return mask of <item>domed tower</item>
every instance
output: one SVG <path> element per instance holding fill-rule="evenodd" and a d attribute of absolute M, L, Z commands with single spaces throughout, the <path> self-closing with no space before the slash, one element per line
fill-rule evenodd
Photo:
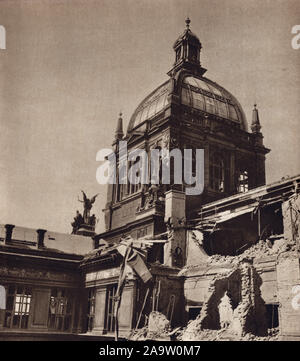
<path fill-rule="evenodd" d="M 198 38 L 190 29 L 190 20 L 187 18 L 185 32 L 174 42 L 175 62 L 168 74 L 169 78 L 151 93 L 138 105 L 129 122 L 126 135 L 122 137 L 122 131 L 118 125 L 118 137 L 114 144 L 126 139 L 129 151 L 136 148 L 143 149 L 149 154 L 152 149 L 180 149 L 183 155 L 184 149 L 192 149 L 192 154 L 196 155 L 196 149 L 204 149 L 204 189 L 202 194 L 185 196 L 183 215 L 187 218 L 192 217 L 194 212 L 206 203 L 257 187 L 265 184 L 265 156 L 269 151 L 264 145 L 258 113 L 256 106 L 253 111 L 251 130 L 249 133 L 246 117 L 238 100 L 226 89 L 204 76 L 207 70 L 201 66 L 200 53 L 202 46 Z M 166 193 L 173 189 L 185 193 L 186 184 L 172 184 L 172 176 L 170 185 L 158 185 L 122 184 L 110 186 L 108 192 L 108 202 L 105 210 L 107 231 L 106 236 L 115 237 L 121 233 L 131 233 L 137 237 L 149 234 L 155 234 L 165 230 L 165 208 Z M 192 156 L 192 172 L 195 173 L 196 158 Z"/>

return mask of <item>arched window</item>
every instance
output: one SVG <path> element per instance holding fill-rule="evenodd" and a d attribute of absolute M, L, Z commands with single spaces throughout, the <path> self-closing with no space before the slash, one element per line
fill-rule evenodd
<path fill-rule="evenodd" d="M 0 285 L 0 310 L 5 310 L 6 308 L 6 290 L 4 286 Z"/>
<path fill-rule="evenodd" d="M 210 162 L 210 188 L 216 191 L 223 192 L 224 192 L 225 188 L 224 187 L 224 178 L 225 172 L 224 161 L 220 155 L 216 154 L 215 154 L 211 157 Z"/>

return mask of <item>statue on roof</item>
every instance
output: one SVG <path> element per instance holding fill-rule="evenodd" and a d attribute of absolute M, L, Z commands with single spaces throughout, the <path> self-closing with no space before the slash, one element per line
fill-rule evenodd
<path fill-rule="evenodd" d="M 77 209 L 76 214 L 75 218 L 74 216 L 74 220 L 71 224 L 73 229 L 72 231 L 72 234 L 76 234 L 76 233 L 80 227 L 84 222 L 83 217 L 79 211 Z"/>
<path fill-rule="evenodd" d="M 83 203 L 84 208 L 83 217 L 84 223 L 89 224 L 90 218 L 90 210 L 91 210 L 94 203 L 98 194 L 97 194 L 90 199 L 88 199 L 84 191 L 80 191 L 83 193 L 83 200 L 78 199 L 79 202 Z"/>

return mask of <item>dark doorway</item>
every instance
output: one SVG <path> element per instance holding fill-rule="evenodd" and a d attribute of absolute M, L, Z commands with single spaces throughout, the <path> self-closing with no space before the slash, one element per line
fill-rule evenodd
<path fill-rule="evenodd" d="M 188 320 L 195 320 L 200 313 L 202 308 L 201 306 L 191 306 L 190 308 L 189 306 L 188 313 Z"/>
<path fill-rule="evenodd" d="M 276 328 L 279 326 L 278 307 L 280 307 L 276 304 L 266 304 L 266 312 L 268 329 Z"/>

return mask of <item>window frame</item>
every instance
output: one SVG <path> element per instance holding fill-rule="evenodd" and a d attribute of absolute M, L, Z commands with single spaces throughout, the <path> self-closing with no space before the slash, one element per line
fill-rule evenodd
<path fill-rule="evenodd" d="M 32 287 L 27 285 L 12 284 L 8 284 L 5 288 L 6 288 L 6 306 L 4 322 L 4 328 L 15 329 L 28 329 L 29 325 L 29 320 L 32 308 Z"/>
<path fill-rule="evenodd" d="M 59 288 L 52 288 L 50 294 L 48 315 L 47 326 L 49 331 L 68 332 L 72 329 L 73 319 L 74 314 L 73 309 L 74 304 L 73 299 L 71 292 L 67 289 Z M 51 302 L 54 301 L 54 304 L 52 305 L 54 312 L 51 312 Z"/>
<path fill-rule="evenodd" d="M 238 193 L 244 193 L 248 191 L 249 191 L 249 174 L 248 170 L 244 169 L 245 170 L 238 170 L 237 173 L 236 180 L 237 182 L 236 189 Z"/>
<path fill-rule="evenodd" d="M 214 191 L 222 193 L 224 193 L 226 189 L 225 188 L 226 184 L 225 183 L 225 163 L 224 159 L 220 154 L 216 153 L 215 152 L 210 159 L 209 176 L 209 182 L 210 188 Z"/>
<path fill-rule="evenodd" d="M 117 289 L 117 283 L 107 285 L 106 290 L 105 314 L 104 319 L 104 328 L 106 333 L 113 333 L 115 330 L 115 317 L 114 312 L 116 304 L 116 300 L 115 297 Z"/>
<path fill-rule="evenodd" d="M 95 317 L 96 297 L 96 288 L 89 288 L 88 291 L 87 313 L 86 327 L 87 331 L 87 332 L 91 332 L 93 330 L 94 326 Z"/>

